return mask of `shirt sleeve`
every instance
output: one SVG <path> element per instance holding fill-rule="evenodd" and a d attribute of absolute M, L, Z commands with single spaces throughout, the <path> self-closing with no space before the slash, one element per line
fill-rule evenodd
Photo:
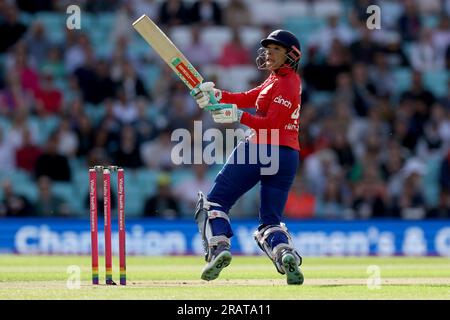
<path fill-rule="evenodd" d="M 299 94 L 299 90 L 293 90 L 292 86 L 278 82 L 272 87 L 273 92 L 271 95 L 273 98 L 270 104 L 266 116 L 253 115 L 247 112 L 243 112 L 240 122 L 245 125 L 255 130 L 262 129 L 281 129 L 290 122 L 292 115 L 298 107 L 293 103 L 298 100 L 295 95 Z"/>
<path fill-rule="evenodd" d="M 227 103 L 236 104 L 238 108 L 255 108 L 256 104 L 256 101 L 261 90 L 262 85 L 245 92 L 233 93 L 226 91 L 222 91 L 222 98 L 219 103 Z"/>

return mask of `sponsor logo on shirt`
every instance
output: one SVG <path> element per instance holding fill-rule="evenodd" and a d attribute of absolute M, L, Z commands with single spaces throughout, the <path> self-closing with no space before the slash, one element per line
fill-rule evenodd
<path fill-rule="evenodd" d="M 284 100 L 280 94 L 279 96 L 277 96 L 274 100 L 275 103 L 280 104 L 288 108 L 291 108 L 292 104 L 289 100 L 285 99 Z"/>
<path fill-rule="evenodd" d="M 289 130 L 298 131 L 299 129 L 299 125 L 295 124 L 288 124 L 287 125 L 286 124 L 284 128 L 285 130 Z"/>

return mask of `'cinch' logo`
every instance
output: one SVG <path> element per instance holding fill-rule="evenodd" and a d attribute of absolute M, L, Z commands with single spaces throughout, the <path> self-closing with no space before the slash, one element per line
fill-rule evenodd
<path fill-rule="evenodd" d="M 274 100 L 275 103 L 280 104 L 288 108 L 291 108 L 292 104 L 289 100 L 283 99 L 281 95 L 279 96 L 277 96 Z"/>

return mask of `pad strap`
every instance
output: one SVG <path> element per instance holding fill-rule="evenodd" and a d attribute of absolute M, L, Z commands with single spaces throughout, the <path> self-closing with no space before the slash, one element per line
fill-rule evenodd
<path fill-rule="evenodd" d="M 283 267 L 280 262 L 280 256 L 283 251 L 286 250 L 292 251 L 299 265 L 301 264 L 301 258 L 294 248 L 291 236 L 288 231 L 284 223 L 280 223 L 280 225 L 270 225 L 266 226 L 260 230 L 255 231 L 254 237 L 258 245 L 261 249 L 273 262 L 279 273 L 284 274 L 285 272 Z M 288 238 L 288 243 L 280 243 L 272 249 L 267 241 L 267 237 L 276 232 L 281 232 Z"/>

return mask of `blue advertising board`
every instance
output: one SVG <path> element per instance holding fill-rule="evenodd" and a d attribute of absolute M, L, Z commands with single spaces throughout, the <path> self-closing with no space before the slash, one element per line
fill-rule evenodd
<path fill-rule="evenodd" d="M 298 249 L 303 256 L 367 256 L 371 255 L 384 256 L 404 255 L 409 256 L 422 256 L 433 255 L 450 257 L 450 220 L 416 221 L 384 220 L 342 221 L 293 220 L 285 222 Z M 85 219 L 0 219 L 0 253 L 33 254 L 90 254 L 90 236 L 89 221 Z M 201 239 L 195 222 L 191 220 L 129 219 L 126 224 L 127 232 L 127 255 L 176 255 L 195 254 L 202 255 Z M 232 242 L 232 251 L 236 254 L 255 255 L 262 254 L 256 244 L 252 235 L 257 226 L 257 220 L 232 220 L 234 235 Z M 118 251 L 117 221 L 113 221 L 113 250 Z M 99 224 L 100 253 L 104 245 L 103 226 Z"/>

